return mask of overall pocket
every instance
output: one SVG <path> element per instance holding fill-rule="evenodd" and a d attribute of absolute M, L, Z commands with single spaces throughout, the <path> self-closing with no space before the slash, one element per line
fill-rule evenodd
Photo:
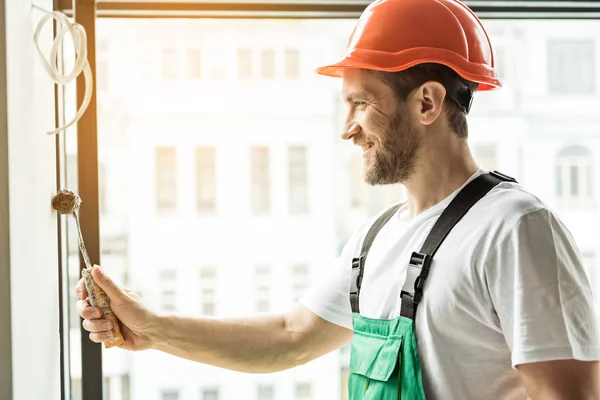
<path fill-rule="evenodd" d="M 400 353 L 402 342 L 402 337 L 397 335 L 381 336 L 375 334 L 355 331 L 351 346 L 350 369 L 350 380 L 349 384 L 350 400 L 399 400 L 399 372 Z"/>

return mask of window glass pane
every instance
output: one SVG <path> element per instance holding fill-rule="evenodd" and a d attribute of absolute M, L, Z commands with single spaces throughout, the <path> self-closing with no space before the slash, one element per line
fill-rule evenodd
<path fill-rule="evenodd" d="M 257 396 L 258 400 L 274 400 L 274 390 L 273 386 L 266 386 L 262 385 L 257 388 Z"/>
<path fill-rule="evenodd" d="M 291 79 L 295 79 L 299 77 L 300 73 L 300 55 L 298 50 L 294 49 L 287 49 L 285 52 L 285 72 L 286 78 Z"/>
<path fill-rule="evenodd" d="M 269 212 L 270 208 L 270 190 L 269 149 L 266 147 L 253 147 L 251 150 L 251 188 L 252 212 L 257 215 L 265 214 Z"/>
<path fill-rule="evenodd" d="M 196 149 L 196 171 L 197 207 L 199 212 L 214 212 L 216 207 L 216 197 L 217 193 L 216 182 L 215 149 L 204 147 Z"/>
<path fill-rule="evenodd" d="M 220 400 L 219 391 L 216 389 L 207 389 L 203 391 L 202 396 L 202 400 Z"/>
<path fill-rule="evenodd" d="M 336 257 L 356 227 L 391 204 L 407 199 L 403 185 L 369 186 L 362 181 L 362 151 L 339 137 L 347 112 L 340 99 L 341 81 L 314 75 L 314 69 L 341 57 L 356 20 L 135 19 L 97 18 L 97 36 L 107 44 L 96 61 L 108 65 L 108 83 L 98 98 L 99 157 L 102 167 L 101 263 L 109 275 L 138 293 L 154 309 L 192 315 L 238 316 L 285 309 L 323 276 L 320 272 L 334 265 Z M 559 152 L 577 145 L 597 151 L 597 80 L 585 45 L 546 48 L 552 40 L 592 41 L 597 49 L 600 29 L 599 21 L 521 20 L 483 20 L 503 41 L 497 64 L 514 78 L 499 91 L 477 93 L 469 120 L 469 142 L 482 165 L 513 175 L 560 214 L 582 248 L 600 255 L 600 243 L 585 241 L 598 236 L 593 223 L 580 224 L 560 200 L 592 194 L 597 157 L 579 151 Z M 240 375 L 154 352 L 108 351 L 103 352 L 104 375 L 110 379 L 111 400 L 162 400 L 162 392 L 178 389 L 179 398 L 233 400 L 254 398 L 265 376 L 244 376 L 244 393 L 233 390 Z M 323 363 L 308 364 L 292 382 L 286 373 L 269 375 L 269 382 L 280 399 L 310 398 L 340 400 L 344 376 L 340 352 L 332 352 Z M 71 380 L 76 393 L 81 377 L 78 357 L 80 325 L 71 297 Z M 69 284 L 79 279 L 76 237 L 69 226 Z M 70 142 L 67 174 L 71 183 L 77 179 L 76 135 L 65 135 Z M 600 219 L 598 209 L 587 207 L 577 213 L 585 222 Z M 579 96 L 556 98 L 555 93 L 586 94 L 580 103 Z M 275 79 L 277 84 L 264 85 L 266 79 Z M 292 215 L 291 209 L 305 210 Z"/>
<path fill-rule="evenodd" d="M 579 169 L 577 165 L 571 165 L 569 168 L 570 177 L 571 189 L 571 194 L 574 198 L 575 197 L 579 195 Z"/>
<path fill-rule="evenodd" d="M 188 74 L 188 78 L 193 79 L 202 79 L 202 51 L 195 49 L 190 49 L 187 54 L 188 60 L 187 59 Z"/>
<path fill-rule="evenodd" d="M 275 78 L 275 50 L 262 50 L 262 78 L 267 79 L 271 79 Z"/>
<path fill-rule="evenodd" d="M 295 394 L 295 398 L 298 399 L 312 399 L 312 386 L 310 383 L 304 382 L 302 383 L 297 383 L 296 385 Z"/>
<path fill-rule="evenodd" d="M 290 206 L 290 212 L 293 214 L 300 214 L 308 212 L 308 192 L 307 169 L 306 147 L 302 146 L 293 146 L 289 148 L 289 156 Z"/>
<path fill-rule="evenodd" d="M 162 400 L 179 400 L 179 392 L 177 391 L 171 390 L 169 391 L 163 391 L 161 396 Z"/>
<path fill-rule="evenodd" d="M 157 207 L 159 211 L 173 210 L 176 206 L 177 198 L 177 183 L 176 152 L 175 148 L 169 147 L 160 147 L 156 149 L 156 189 Z"/>
<path fill-rule="evenodd" d="M 177 53 L 175 49 L 171 48 L 167 48 L 162 50 L 162 77 L 164 80 L 171 81 L 177 79 L 178 75 L 178 67 L 179 65 L 177 57 Z"/>
<path fill-rule="evenodd" d="M 241 79 L 249 79 L 253 77 L 253 54 L 252 50 L 246 49 L 239 49 L 238 52 L 238 77 Z"/>

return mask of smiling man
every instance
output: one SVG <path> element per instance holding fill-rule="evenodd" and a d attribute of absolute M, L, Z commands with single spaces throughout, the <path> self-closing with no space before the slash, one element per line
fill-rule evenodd
<path fill-rule="evenodd" d="M 365 182 L 374 185 L 401 183 L 408 189 L 408 202 L 396 204 L 363 224 L 351 237 L 334 268 L 287 314 L 232 320 L 158 315 L 147 308 L 134 293 L 116 284 L 96 266 L 93 277 L 110 298 L 113 311 L 121 320 L 126 341 L 122 348 L 132 350 L 155 349 L 202 363 L 245 372 L 273 372 L 301 365 L 351 342 L 349 394 L 351 399 L 456 400 L 600 400 L 600 338 L 590 286 L 573 238 L 557 216 L 513 179 L 478 167 L 469 152 L 467 117 L 475 91 L 498 88 L 491 45 L 482 24 L 466 6 L 455 0 L 379 0 L 370 5 L 359 20 L 342 61 L 319 69 L 318 73 L 342 78 L 348 113 L 342 138 L 363 148 Z M 77 286 L 79 310 L 92 341 L 100 342 L 110 337 L 112 323 L 90 304 L 82 281 Z"/>

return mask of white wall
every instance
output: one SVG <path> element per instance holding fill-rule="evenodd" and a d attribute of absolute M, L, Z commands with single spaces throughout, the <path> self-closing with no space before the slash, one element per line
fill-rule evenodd
<path fill-rule="evenodd" d="M 0 48 L 0 64 L 6 68 L 6 103 L 0 102 L 0 150 L 0 239 L 0 269 L 3 278 L 10 270 L 10 294 L 12 371 L 7 371 L 7 363 L 1 364 L 0 377 L 0 399 L 11 399 L 10 394 L 2 391 L 7 375 L 12 377 L 12 400 L 28 400 L 33 399 L 56 400 L 60 398 L 60 355 L 58 289 L 57 220 L 51 208 L 51 197 L 56 190 L 55 157 L 55 138 L 44 133 L 54 126 L 54 96 L 53 85 L 36 57 L 32 40 L 34 28 L 42 14 L 31 9 L 31 2 L 20 0 L 5 0 L 0 3 L 6 30 L 5 41 L 6 53 L 4 58 Z M 42 37 L 42 48 L 49 49 L 52 37 L 51 23 Z M 52 0 L 35 0 L 36 4 L 47 9 L 52 7 Z M 6 331 L 0 331 L 0 343 L 6 343 Z M 5 218 L 7 207 L 9 212 L 8 222 Z M 0 292 L 5 293 L 6 287 L 0 287 Z M 7 282 L 0 278 L 1 286 Z"/>

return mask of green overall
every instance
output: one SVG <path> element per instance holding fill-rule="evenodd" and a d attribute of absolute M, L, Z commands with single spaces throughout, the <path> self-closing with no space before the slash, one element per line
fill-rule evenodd
<path fill-rule="evenodd" d="M 442 213 L 425 240 L 420 252 L 412 253 L 407 272 L 406 280 L 401 291 L 401 312 L 399 317 L 392 319 L 371 319 L 359 314 L 359 295 L 364 273 L 365 262 L 370 248 L 378 232 L 398 210 L 401 205 L 397 205 L 383 213 L 370 229 L 363 243 L 360 256 L 352 260 L 352 276 L 350 298 L 353 315 L 353 326 L 354 334 L 351 346 L 349 390 L 349 400 L 425 400 L 414 322 L 418 303 L 421 301 L 425 284 L 433 256 L 447 235 L 472 206 L 500 182 L 516 180 L 498 172 L 494 171 L 478 176 L 465 186 Z"/>

